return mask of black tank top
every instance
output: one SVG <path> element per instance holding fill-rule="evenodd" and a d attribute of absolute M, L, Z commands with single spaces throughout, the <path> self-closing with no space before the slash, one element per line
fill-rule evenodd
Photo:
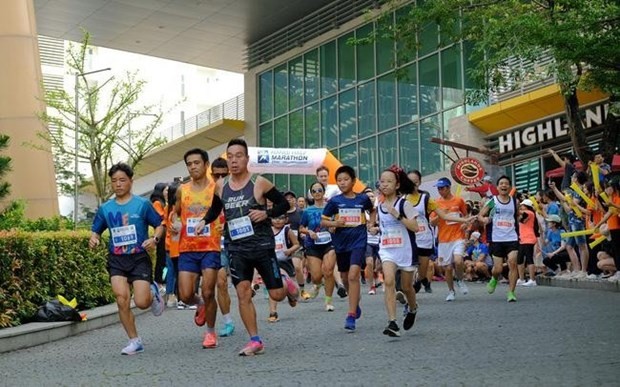
<path fill-rule="evenodd" d="M 235 191 L 229 186 L 229 177 L 225 177 L 222 194 L 222 198 L 227 223 L 225 236 L 229 251 L 242 251 L 247 252 L 259 249 L 275 249 L 275 244 L 270 219 L 257 223 L 252 222 L 252 226 L 254 231 L 253 235 L 234 240 L 231 237 L 228 223 L 233 220 L 249 215 L 249 209 L 266 210 L 266 206 L 259 204 L 254 196 L 254 188 L 256 175 L 253 175 L 247 184 L 240 190 Z"/>

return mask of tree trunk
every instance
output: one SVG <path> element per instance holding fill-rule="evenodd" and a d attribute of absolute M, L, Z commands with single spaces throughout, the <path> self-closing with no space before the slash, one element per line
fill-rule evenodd
<path fill-rule="evenodd" d="M 620 140 L 620 117 L 615 115 L 613 111 L 613 104 L 619 102 L 615 102 L 615 97 L 610 98 L 610 106 L 607 117 L 603 125 L 603 132 L 600 146 L 600 150 L 606 162 L 612 163 L 612 159 Z"/>
<path fill-rule="evenodd" d="M 564 102 L 568 128 L 573 148 L 576 155 L 582 162 L 585 167 L 588 163 L 592 158 L 592 155 L 589 149 L 579 109 L 579 103 L 576 89 L 572 87 L 563 93 Z"/>

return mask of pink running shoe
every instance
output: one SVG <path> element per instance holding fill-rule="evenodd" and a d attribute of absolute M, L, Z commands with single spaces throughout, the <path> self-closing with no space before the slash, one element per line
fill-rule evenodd
<path fill-rule="evenodd" d="M 262 354 L 264 351 L 264 346 L 262 342 L 252 341 L 251 341 L 239 352 L 239 356 L 253 356 L 258 354 Z"/>

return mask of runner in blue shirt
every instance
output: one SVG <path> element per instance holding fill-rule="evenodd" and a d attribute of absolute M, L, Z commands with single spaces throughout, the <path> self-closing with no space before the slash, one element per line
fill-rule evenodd
<path fill-rule="evenodd" d="M 336 252 L 337 264 L 342 278 L 349 295 L 349 310 L 345 322 L 345 329 L 349 331 L 355 331 L 355 320 L 361 316 L 361 309 L 359 305 L 361 284 L 360 279 L 361 267 L 365 259 L 367 240 L 367 224 L 364 212 L 368 211 L 371 215 L 370 224 L 374 224 L 376 215 L 372 204 L 367 195 L 354 193 L 353 189 L 356 179 L 355 171 L 349 166 L 340 166 L 336 172 L 337 183 L 342 193 L 330 199 L 325 206 L 321 223 L 322 227 L 335 227 L 336 229 L 333 235 L 333 244 Z"/>
<path fill-rule="evenodd" d="M 89 247 L 94 248 L 100 244 L 100 236 L 107 228 L 110 232 L 109 254 L 107 266 L 113 291 L 116 298 L 120 320 L 129 338 L 129 344 L 121 350 L 122 355 L 131 355 L 145 351 L 141 339 L 138 335 L 133 314 L 130 308 L 131 296 L 131 288 L 133 287 L 135 305 L 141 309 L 151 308 L 154 315 L 160 316 L 165 306 L 156 284 L 152 282 L 152 262 L 146 250 L 155 249 L 164 230 L 161 217 L 147 199 L 133 195 L 131 192 L 133 173 L 132 167 L 124 163 L 119 163 L 112 166 L 108 173 L 115 196 L 99 207 L 92 225 Z M 154 238 L 148 237 L 148 226 L 155 227 Z"/>

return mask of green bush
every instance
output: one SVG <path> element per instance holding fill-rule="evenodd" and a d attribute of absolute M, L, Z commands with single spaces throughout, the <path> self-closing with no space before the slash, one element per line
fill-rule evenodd
<path fill-rule="evenodd" d="M 16 326 L 29 321 L 37 310 L 38 306 L 59 294 L 70 300 L 75 297 L 78 302 L 78 309 L 82 310 L 110 303 L 114 301 L 106 268 L 107 252 L 103 246 L 94 250 L 87 248 L 90 232 L 84 231 L 73 232 L 69 231 L 51 232 L 0 231 L 0 327 Z"/>
<path fill-rule="evenodd" d="M 73 221 L 66 217 L 56 216 L 48 218 L 39 218 L 35 220 L 26 219 L 25 215 L 26 203 L 22 200 L 16 200 L 9 204 L 0 215 L 0 230 L 14 230 L 37 231 L 54 231 L 69 230 L 73 229 Z"/>

